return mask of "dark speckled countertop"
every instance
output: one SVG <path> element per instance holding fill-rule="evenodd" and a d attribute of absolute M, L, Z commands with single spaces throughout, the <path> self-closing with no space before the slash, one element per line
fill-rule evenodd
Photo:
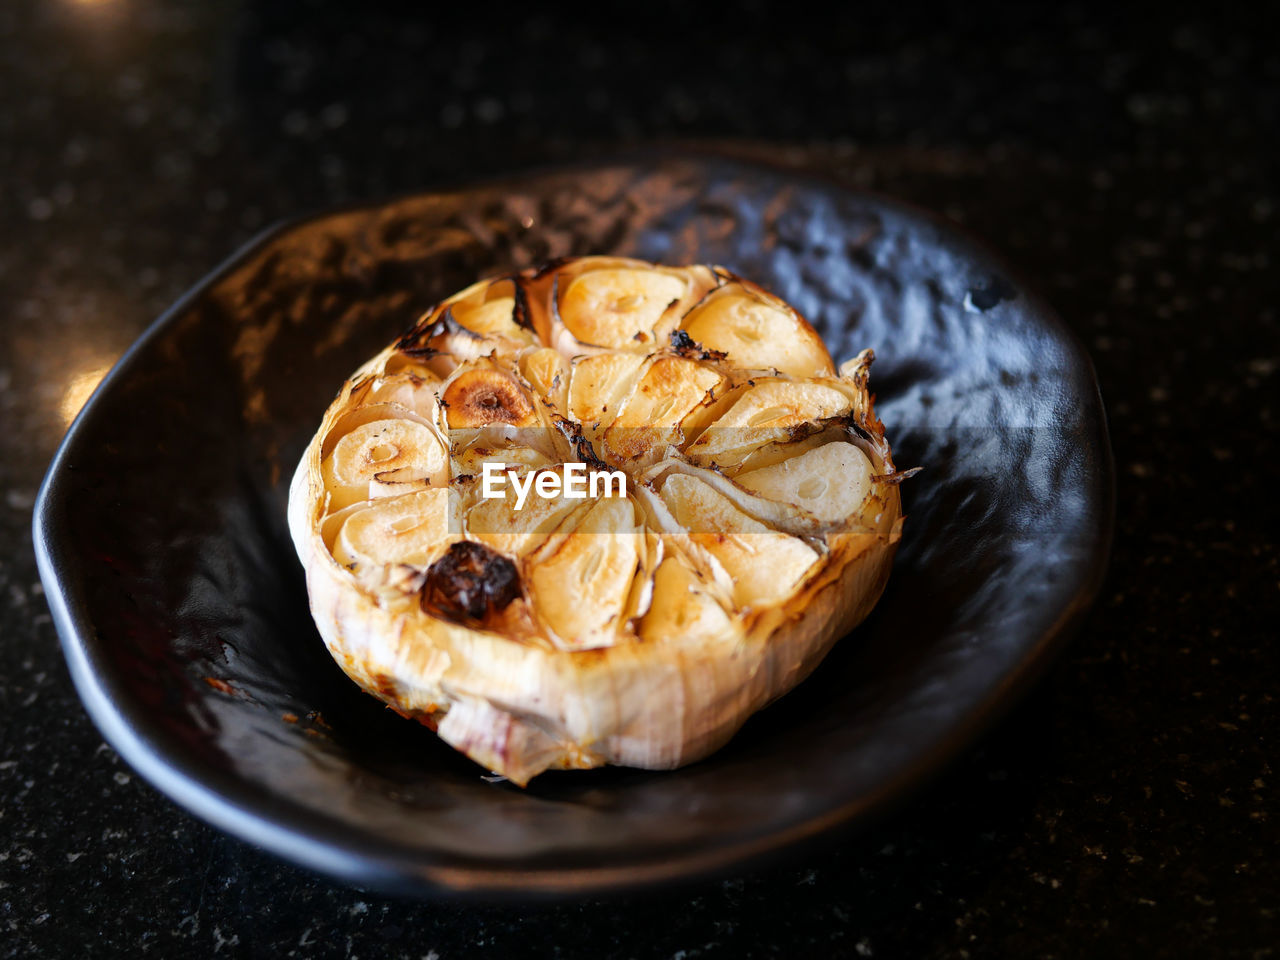
<path fill-rule="evenodd" d="M 1223 9 L 1153 20 L 1095 19 L 1072 4 L 925 14 L 916 9 L 799 16 L 804 6 L 755 3 L 698 24 L 686 4 L 646 4 L 621 32 L 592 17 L 495 11 L 471 21 L 463 4 L 422 16 L 413 4 L 163 3 L 158 0 L 17 0 L 0 5 L 0 863 L 0 956 L 593 957 L 1271 957 L 1280 953 L 1280 733 L 1276 526 L 1280 181 L 1280 68 L 1273 22 L 1228 22 Z M 340 201 L 370 198 L 652 142 L 696 139 L 838 176 L 946 213 L 1004 252 L 1059 310 L 1093 354 L 1109 409 L 1119 473 L 1117 540 L 1108 582 L 1081 634 L 1033 696 L 958 766 L 890 819 L 795 862 L 645 899 L 530 909 L 405 902 L 343 887 L 285 865 L 194 820 L 134 776 L 102 741 L 73 693 L 37 579 L 28 530 L 35 490 L 67 423 L 100 375 L 167 304 L 267 222 Z"/>

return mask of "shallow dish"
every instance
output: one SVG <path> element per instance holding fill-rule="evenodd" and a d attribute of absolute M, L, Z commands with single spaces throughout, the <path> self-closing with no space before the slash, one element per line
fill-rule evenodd
<path fill-rule="evenodd" d="M 522 895 L 604 892 L 726 870 L 882 809 L 950 760 L 1029 684 L 1092 600 L 1104 570 L 1112 522 L 1112 466 L 1102 407 L 1088 358 L 1051 311 L 1017 282 L 998 259 L 931 216 L 892 201 L 772 169 L 707 157 L 655 157 L 547 173 L 317 216 L 272 229 L 208 277 L 159 320 L 112 371 L 71 429 L 50 468 L 35 511 L 39 566 L 73 678 L 90 714 L 114 747 L 151 783 L 205 820 L 294 861 L 365 885 L 400 891 Z M 304 583 L 284 525 L 291 470 L 342 379 L 436 300 L 483 275 L 586 252 L 725 265 L 770 287 L 814 322 L 838 362 L 874 346 L 872 385 L 900 467 L 926 468 L 902 488 L 907 524 L 889 588 L 871 619 L 841 643 L 800 689 L 759 714 L 717 755 L 674 773 L 612 770 L 544 775 L 525 790 L 486 780 L 471 762 L 358 690 L 330 659 L 308 615 Z"/>

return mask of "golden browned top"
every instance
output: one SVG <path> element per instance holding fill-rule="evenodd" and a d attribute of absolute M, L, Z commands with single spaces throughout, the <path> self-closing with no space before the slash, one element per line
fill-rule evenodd
<path fill-rule="evenodd" d="M 659 639 L 670 634 L 731 638 L 766 610 L 789 609 L 837 573 L 843 541 L 880 528 L 884 504 L 877 491 L 896 474 L 866 387 L 869 350 L 838 372 L 815 330 L 786 303 L 718 266 L 670 267 L 592 256 L 475 284 L 432 309 L 412 330 L 355 374 L 330 409 L 314 445 L 312 522 L 324 549 L 378 604 L 559 651 L 577 651 Z M 576 497 L 571 476 L 589 475 L 586 496 Z M 625 478 L 622 492 L 602 481 L 611 470 Z"/>

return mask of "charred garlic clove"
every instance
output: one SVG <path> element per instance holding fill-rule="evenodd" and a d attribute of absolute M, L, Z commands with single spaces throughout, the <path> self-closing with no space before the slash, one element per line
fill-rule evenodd
<path fill-rule="evenodd" d="M 477 428 L 497 423 L 519 427 L 532 426 L 539 421 L 530 398 L 511 375 L 486 367 L 474 367 L 463 370 L 451 379 L 444 390 L 443 399 L 448 427 L 455 429 Z"/>

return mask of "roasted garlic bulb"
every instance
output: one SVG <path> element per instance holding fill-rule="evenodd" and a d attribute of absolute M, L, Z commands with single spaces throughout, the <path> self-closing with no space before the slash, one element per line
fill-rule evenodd
<path fill-rule="evenodd" d="M 410 332 L 359 369 L 341 390 L 300 462 L 290 495 L 289 523 L 307 578 L 313 616 L 333 657 L 358 684 L 406 716 L 418 719 L 476 762 L 522 785 L 544 770 L 619 765 L 665 770 L 702 758 L 724 744 L 752 713 L 801 682 L 837 640 L 865 617 L 884 589 L 901 526 L 898 474 L 867 389 L 869 349 L 836 370 L 818 334 L 786 303 L 718 266 L 669 267 L 618 258 L 586 257 L 475 284 L 430 311 Z"/>

